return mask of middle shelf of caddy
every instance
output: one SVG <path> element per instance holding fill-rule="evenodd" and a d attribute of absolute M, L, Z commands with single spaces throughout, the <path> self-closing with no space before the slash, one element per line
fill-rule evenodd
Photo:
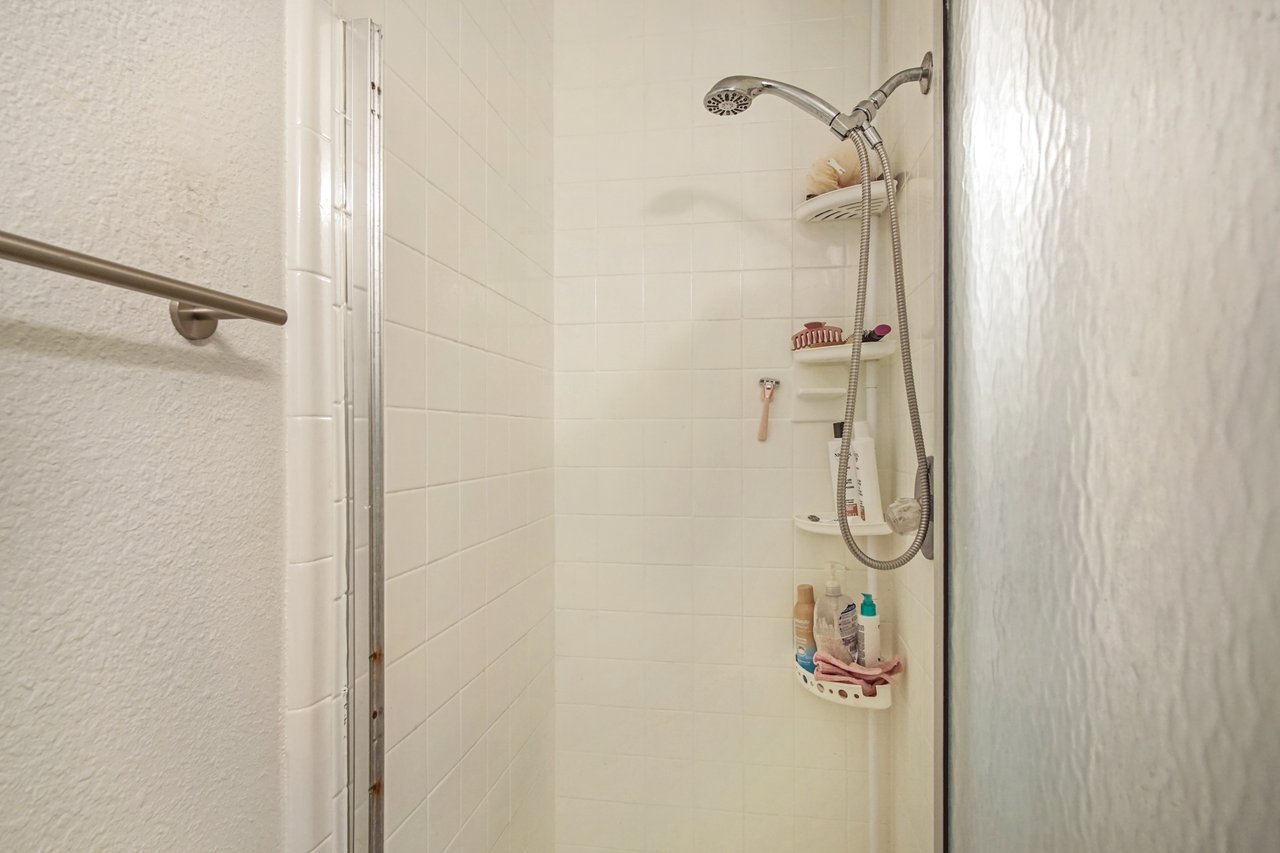
<path fill-rule="evenodd" d="M 847 343 L 824 346 L 803 348 L 792 352 L 793 362 L 797 364 L 816 365 L 849 364 L 851 354 L 852 344 Z M 896 340 L 881 340 L 872 342 L 863 342 L 861 350 L 862 361 L 874 361 L 888 357 L 896 351 Z"/>
<path fill-rule="evenodd" d="M 792 354 L 794 364 L 815 368 L 802 379 L 797 377 L 798 385 L 794 393 L 798 406 L 791 420 L 799 422 L 830 421 L 839 413 L 837 407 L 844 402 L 847 392 L 847 369 L 851 356 L 851 344 L 840 344 L 795 350 Z M 862 343 L 862 362 L 866 363 L 881 360 L 896 352 L 896 342 L 891 340 Z M 844 365 L 845 371 L 834 371 Z"/>
<path fill-rule="evenodd" d="M 829 511 L 822 514 L 797 514 L 793 516 L 793 522 L 796 529 L 812 534 L 838 537 L 842 535 L 837 521 L 833 513 Z M 883 522 L 868 522 L 852 518 L 849 523 L 851 533 L 856 537 L 889 535 L 893 532 L 889 525 Z"/>

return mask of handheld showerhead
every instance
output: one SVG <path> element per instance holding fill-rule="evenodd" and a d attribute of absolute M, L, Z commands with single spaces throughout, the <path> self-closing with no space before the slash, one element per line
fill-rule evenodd
<path fill-rule="evenodd" d="M 714 114 L 727 116 L 740 114 L 748 108 L 756 96 L 763 93 L 779 96 L 830 126 L 841 113 L 834 106 L 810 92 L 790 84 L 758 77 L 740 75 L 725 78 L 713 85 L 704 98 L 704 107 Z"/>

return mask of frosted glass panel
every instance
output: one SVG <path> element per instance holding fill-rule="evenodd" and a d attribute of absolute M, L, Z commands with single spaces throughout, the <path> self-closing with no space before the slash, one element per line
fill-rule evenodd
<path fill-rule="evenodd" d="M 1274 702 L 1280 691 L 1280 512 L 1273 488 L 1280 472 L 1280 382 L 1276 381 L 1280 202 L 1273 162 L 1280 125 L 1275 46 L 1280 35 L 1274 3 L 1059 3 L 1000 0 L 955 5 L 951 54 L 951 347 L 949 740 L 952 847 L 958 851 L 1127 851 L 1276 849 L 1275 773 L 1280 757 Z"/>

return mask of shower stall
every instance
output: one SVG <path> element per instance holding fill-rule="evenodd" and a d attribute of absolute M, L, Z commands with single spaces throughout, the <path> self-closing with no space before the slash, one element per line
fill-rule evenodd
<path fill-rule="evenodd" d="M 1266 785 L 1253 764 L 1237 786 L 1228 767 L 1250 746 L 1275 747 L 1255 697 L 1216 751 L 1132 749 L 1145 725 L 1210 741 L 1223 704 L 1185 693 L 1175 670 L 1201 650 L 1224 671 L 1242 659 L 1233 643 L 1193 637 L 1185 619 L 1170 627 L 1176 662 L 1153 659 L 1127 617 L 1166 592 L 1105 562 L 1115 543 L 1132 538 L 1176 563 L 1167 543 L 1136 531 L 1129 508 L 1157 518 L 1153 491 L 1119 486 L 1104 475 L 1140 464 L 1144 483 L 1168 478 L 1153 454 L 1106 455 L 1088 430 L 1123 426 L 1089 351 L 1143 361 L 1081 257 L 1116 238 L 1091 226 L 1120 216 L 1079 202 L 1078 175 L 1120 169 L 1065 126 L 1117 143 L 1121 131 L 1089 121 L 1095 103 L 1042 120 L 1029 105 L 1079 101 L 1062 81 L 1033 74 L 1015 87 L 987 56 L 1043 71 L 1003 30 L 1048 38 L 1031 10 L 959 10 L 948 42 L 941 2 L 752 3 L 568 0 L 540 5 L 338 0 L 332 14 L 379 23 L 345 33 L 341 144 L 345 193 L 333 207 L 351 288 L 342 307 L 345 579 L 340 707 L 333 745 L 337 797 L 310 801 L 338 849 L 677 853 L 1137 849 L 1256 847 Z M 862 598 L 850 660 L 828 662 L 817 638 L 808 660 L 793 608 L 809 586 Z M 1179 808 L 1197 797 L 1189 767 L 1220 780 L 1233 822 Z M 1101 12 L 1066 41 L 1100 61 L 1125 55 L 1134 30 L 1106 51 Z M 1264 621 L 1269 597 L 1219 583 L 1214 604 Z M 1160 769 L 1173 794 L 1165 803 L 1108 758 L 1119 754 Z M 1273 548 L 1264 519 L 1242 536 L 1234 558 L 1250 570 Z M 1257 481 L 1199 460 L 1196 480 L 1246 495 Z M 1274 318 L 1278 308 L 1267 290 L 1233 302 L 1231 317 Z M 1257 281 L 1250 253 L 1218 254 L 1215 263 Z M 1144 80 L 1130 73 L 1095 81 L 1115 98 L 1107 121 L 1131 109 L 1111 79 Z M 1172 397 L 1134 383 L 1127 392 L 1165 414 Z M 1145 278 L 1133 244 L 1109 246 L 1135 280 Z M 1245 431 L 1221 439 L 1222 459 L 1258 437 Z M 1276 671 L 1243 654 L 1257 683 L 1275 683 Z M 1134 91 L 1176 102 L 1149 76 Z M 1046 401 L 1048 379 L 1065 370 L 1061 399 Z M 1062 492 L 1032 483 L 1042 461 Z M 1083 658 L 1136 662 L 1105 673 Z M 1257 335 L 1220 345 L 1238 356 Z M 1036 143 L 1064 172 L 1049 177 Z M 1254 402 L 1275 421 L 1273 393 Z M 1133 695 L 1160 710 L 1147 722 Z M 1205 294 L 1185 288 L 1208 318 Z M 1021 519 L 1016 536 L 994 520 Z"/>
<path fill-rule="evenodd" d="M 728 25 L 711 5 L 558 3 L 539 12 L 457 7 L 452 18 L 390 1 L 338 4 L 339 15 L 377 20 L 383 61 L 372 65 L 382 146 L 382 309 L 367 313 L 383 336 L 347 335 L 348 554 L 346 779 L 334 819 L 353 849 L 586 851 L 931 850 L 941 841 L 942 531 L 939 427 L 942 293 L 940 9 L 922 1 L 906 11 L 872 1 L 769 8 Z M 796 665 L 790 615 L 798 585 L 819 583 L 833 562 L 839 584 L 876 602 L 888 675 L 861 686 L 829 681 Z M 862 180 L 805 201 L 806 173 L 843 143 Z M 631 123 L 617 128 L 598 111 L 618 73 L 645 82 Z M 816 320 L 848 330 L 845 346 L 791 351 L 793 333 Z M 870 467 L 881 482 L 883 521 L 848 516 Z M 384 560 L 375 560 L 371 509 L 383 475 Z M 347 133 L 361 122 L 361 87 L 348 84 Z M 756 388 L 764 376 L 777 384 L 762 427 Z M 842 442 L 828 471 L 832 424 L 844 425 Z M 889 334 L 865 345 L 861 331 L 887 322 Z M 875 444 L 853 468 L 855 435 Z M 714 80 L 742 66 L 770 76 Z M 382 404 L 365 380 L 380 362 Z M 843 113 L 809 90 L 853 107 Z"/>

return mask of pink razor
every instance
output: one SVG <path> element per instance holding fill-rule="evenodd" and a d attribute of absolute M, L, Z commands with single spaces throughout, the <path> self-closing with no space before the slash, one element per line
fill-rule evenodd
<path fill-rule="evenodd" d="M 759 383 L 761 389 L 760 396 L 762 403 L 762 409 L 757 438 L 759 442 L 767 441 L 769 424 L 768 425 L 770 407 L 776 389 L 780 384 L 780 380 L 769 378 L 760 378 Z"/>

